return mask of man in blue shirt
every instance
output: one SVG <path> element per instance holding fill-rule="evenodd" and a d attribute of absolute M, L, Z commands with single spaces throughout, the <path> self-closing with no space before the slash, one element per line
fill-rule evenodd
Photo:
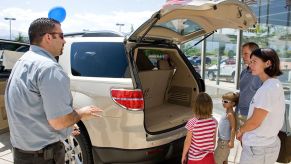
<path fill-rule="evenodd" d="M 12 71 L 8 81 L 5 93 L 5 103 L 7 112 L 10 131 L 11 142 L 13 147 L 14 164 L 33 163 L 52 163 L 65 164 L 65 153 L 64 146 L 61 141 L 71 134 L 73 125 L 81 119 L 88 119 L 99 116 L 100 109 L 95 106 L 88 106 L 78 109 L 73 109 L 72 104 L 72 96 L 70 90 L 70 82 L 69 78 L 62 68 L 57 62 L 55 58 L 61 55 L 65 41 L 63 37 L 63 33 L 59 22 L 55 20 L 47 18 L 39 18 L 32 22 L 28 30 L 31 47 L 29 51 L 24 54 L 16 63 Z"/>
<path fill-rule="evenodd" d="M 237 120 L 237 128 L 238 128 L 243 125 L 247 118 L 250 103 L 252 99 L 258 88 L 262 85 L 262 81 L 256 76 L 252 75 L 250 68 L 249 70 L 250 58 L 251 52 L 259 47 L 256 43 L 252 42 L 248 42 L 242 45 L 242 55 L 243 61 L 245 66 L 240 75 L 240 85 L 239 87 L 240 91 L 239 102 L 235 111 L 236 112 Z"/>

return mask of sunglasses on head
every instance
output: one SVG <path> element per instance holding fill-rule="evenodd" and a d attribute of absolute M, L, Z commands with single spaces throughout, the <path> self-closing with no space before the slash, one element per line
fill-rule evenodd
<path fill-rule="evenodd" d="M 226 100 L 222 100 L 222 104 L 223 102 L 224 104 L 232 102 L 233 101 Z"/>

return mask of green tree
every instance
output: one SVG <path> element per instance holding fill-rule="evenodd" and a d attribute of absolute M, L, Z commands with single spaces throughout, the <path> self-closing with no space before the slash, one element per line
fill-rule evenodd
<path fill-rule="evenodd" d="M 20 42 L 26 42 L 26 40 L 24 36 L 23 36 L 21 32 L 19 32 L 17 37 L 16 35 L 15 41 Z"/>
<path fill-rule="evenodd" d="M 244 44 L 246 42 L 254 42 L 261 46 L 262 47 L 268 47 L 269 45 L 269 38 L 276 36 L 274 32 L 270 33 L 268 29 L 269 28 L 268 25 L 257 25 L 257 29 L 259 29 L 254 33 L 255 35 L 247 37 L 244 37 L 243 40 Z"/>
<path fill-rule="evenodd" d="M 229 50 L 228 53 L 228 57 L 231 58 L 232 58 L 236 55 L 234 51 L 233 50 Z"/>
<path fill-rule="evenodd" d="M 181 49 L 184 54 L 188 56 L 200 56 L 201 50 L 195 46 L 191 45 L 194 44 L 191 42 L 190 43 L 186 43 L 186 44 L 181 45 Z M 192 43 L 193 44 L 189 44 L 191 43 Z"/>

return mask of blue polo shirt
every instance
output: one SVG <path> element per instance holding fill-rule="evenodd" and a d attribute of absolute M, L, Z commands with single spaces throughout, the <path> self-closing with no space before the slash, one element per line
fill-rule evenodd
<path fill-rule="evenodd" d="M 23 150 L 32 151 L 39 150 L 49 144 L 65 139 L 72 132 L 72 128 L 66 128 L 59 131 L 54 130 L 49 124 L 48 120 L 69 114 L 73 111 L 72 106 L 72 98 L 70 90 L 70 82 L 68 77 L 56 60 L 49 52 L 37 46 L 32 45 L 29 51 L 24 54 L 16 63 L 12 71 L 8 81 L 5 93 L 5 103 L 10 131 L 10 135 L 12 146 Z"/>
<path fill-rule="evenodd" d="M 258 89 L 262 85 L 262 81 L 260 80 L 258 76 L 256 76 L 252 75 L 251 70 L 247 67 L 241 72 L 240 79 L 240 85 L 239 87 L 240 91 L 239 102 L 235 111 L 240 114 L 246 116 L 248 115 L 249 107 L 251 101 L 253 97 Z"/>

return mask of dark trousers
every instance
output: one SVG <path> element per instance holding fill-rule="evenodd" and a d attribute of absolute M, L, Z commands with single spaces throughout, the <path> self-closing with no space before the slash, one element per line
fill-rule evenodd
<path fill-rule="evenodd" d="M 65 151 L 64 146 L 62 142 L 57 142 L 52 144 L 51 144 L 42 149 L 38 151 L 27 151 L 21 150 L 17 148 L 13 148 L 13 150 L 14 164 L 64 164 L 65 162 Z"/>
<path fill-rule="evenodd" d="M 280 152 L 278 157 L 277 162 L 282 163 L 289 163 L 291 160 L 291 136 L 286 136 L 288 135 L 284 132 L 282 132 L 280 131 L 278 135 L 281 141 L 281 143 Z"/>

